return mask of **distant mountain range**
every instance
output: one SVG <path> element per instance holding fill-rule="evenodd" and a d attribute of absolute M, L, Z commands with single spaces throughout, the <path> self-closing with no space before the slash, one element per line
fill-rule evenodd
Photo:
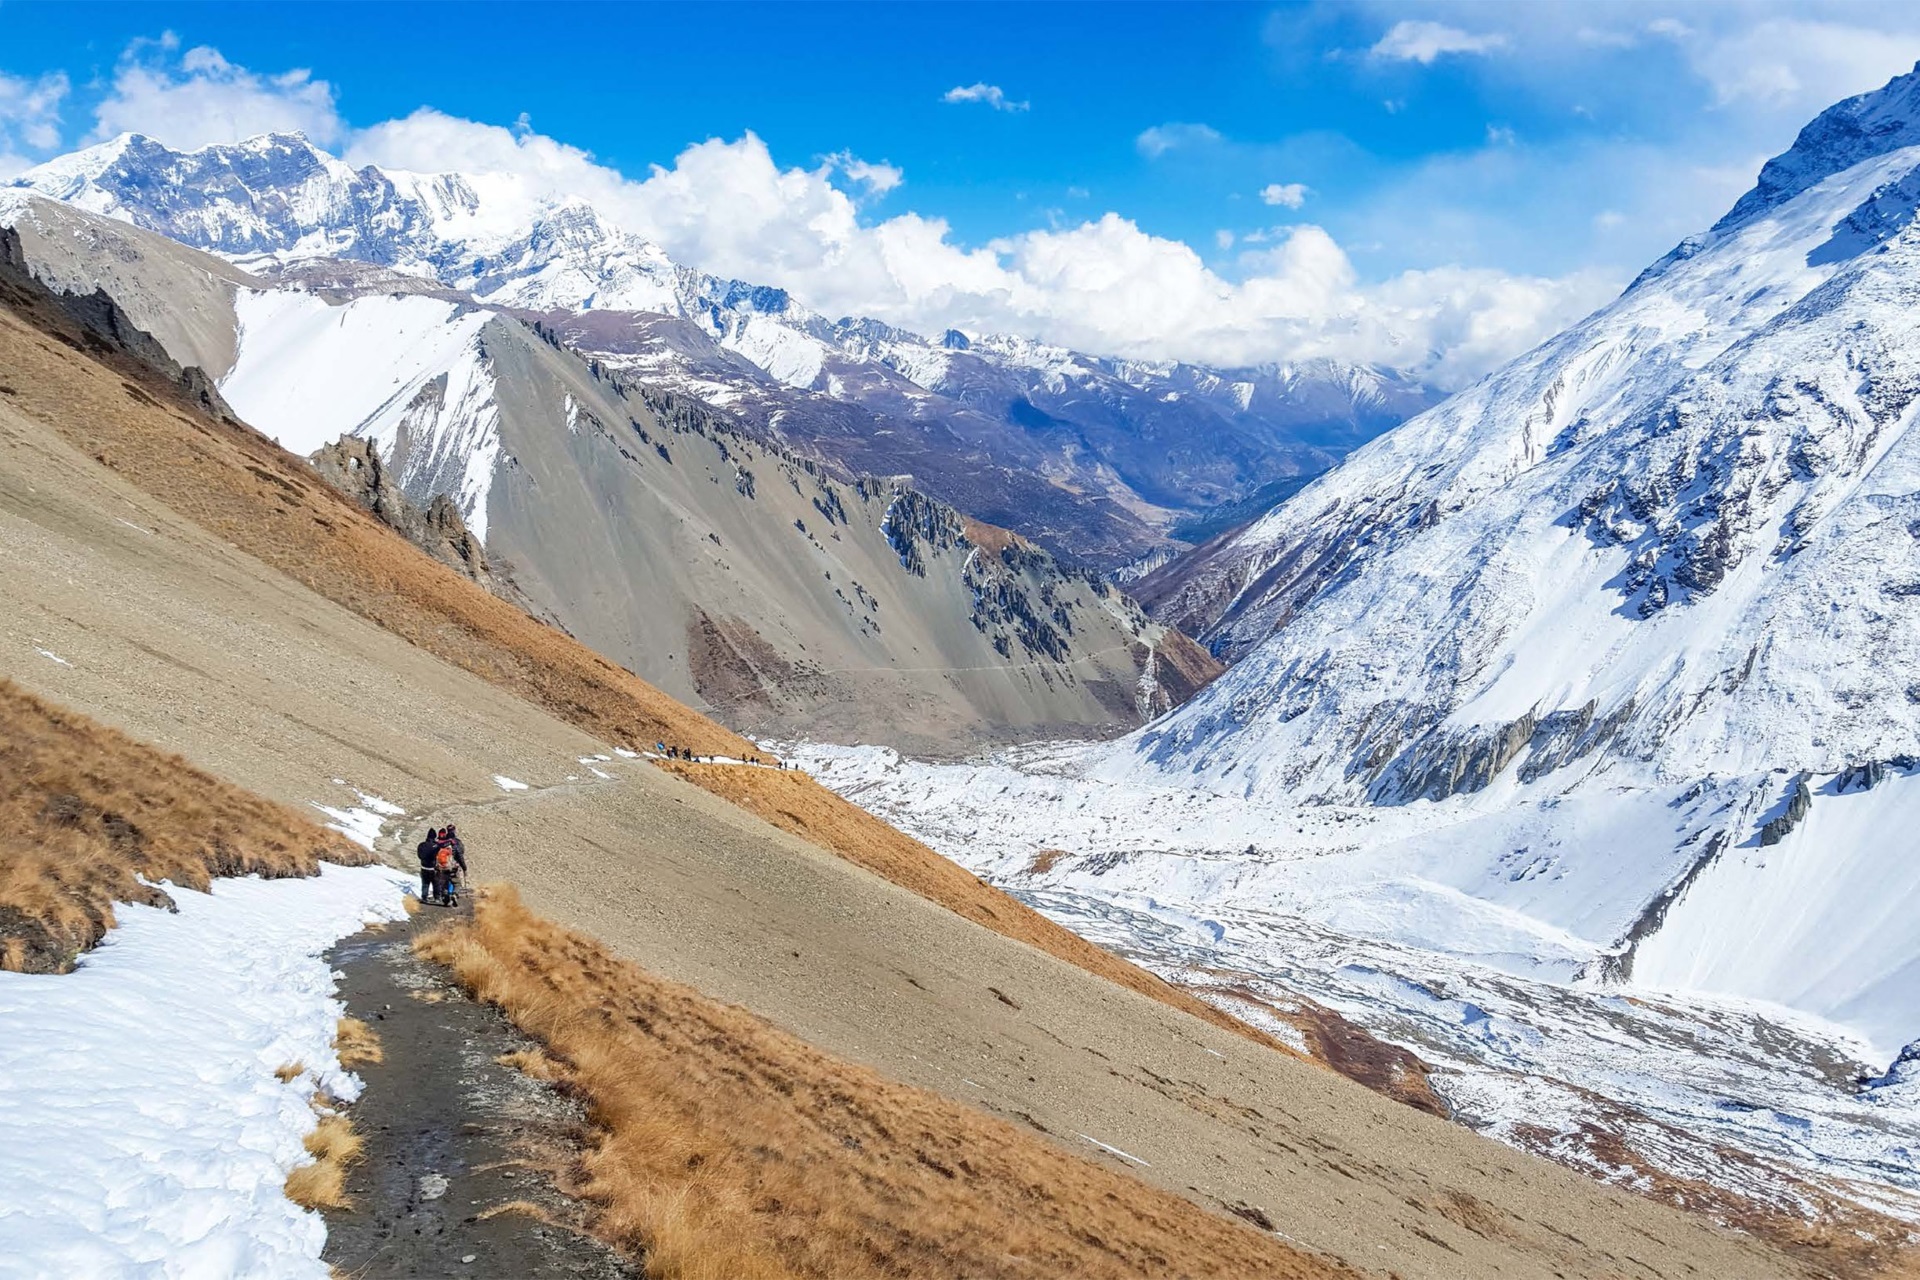
<path fill-rule="evenodd" d="M 45 286 L 88 298 L 109 334 L 146 333 L 248 424 L 319 466 L 322 474 L 419 546 L 668 691 L 752 733 L 902 742 L 927 752 L 1037 736 L 1114 734 L 1173 706 L 1218 673 L 1218 665 L 1179 633 L 1158 625 L 1089 567 L 1069 565 L 1015 533 L 968 518 L 899 478 L 841 477 L 757 428 L 677 392 L 659 390 L 568 347 L 551 326 L 381 267 L 324 262 L 265 276 L 127 223 L 21 189 L 0 191 L 0 248 Z M 413 288 L 366 288 L 371 277 Z"/>
<path fill-rule="evenodd" d="M 1221 505 L 1242 504 L 1326 469 L 1348 451 L 1441 398 L 1436 390 L 1390 369 L 1321 360 L 1240 368 L 1108 359 L 1011 337 L 950 332 L 930 338 L 864 318 L 829 320 L 777 288 L 718 278 L 679 264 L 581 199 L 530 199 L 511 176 L 355 169 L 296 135 L 279 134 L 183 153 L 131 134 L 31 169 L 12 184 L 156 232 L 264 274 L 353 294 L 443 290 L 531 317 L 607 367 L 704 401 L 850 473 L 911 475 L 919 487 L 982 520 L 1017 529 L 1058 554 L 1112 569 L 1177 543 Z"/>

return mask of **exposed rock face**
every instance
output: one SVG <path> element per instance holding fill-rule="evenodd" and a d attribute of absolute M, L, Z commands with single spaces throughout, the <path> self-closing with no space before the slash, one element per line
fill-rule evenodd
<path fill-rule="evenodd" d="M 49 296 L 76 322 L 99 351 L 116 352 L 149 367 L 193 403 L 218 419 L 237 420 L 211 379 L 198 367 L 183 368 L 150 333 L 136 325 L 118 303 L 102 288 L 83 295 L 50 288 L 37 278 L 28 262 L 18 230 L 0 226 L 0 279 L 31 294 Z"/>
<path fill-rule="evenodd" d="M 407 496 L 384 463 L 373 442 L 349 435 L 314 452 L 309 462 L 327 483 L 374 515 L 408 541 L 500 597 L 557 626 L 557 620 L 533 604 L 514 583 L 504 565 L 490 562 L 483 545 L 469 530 L 456 504 L 442 492 L 431 496 L 423 513 Z"/>
<path fill-rule="evenodd" d="M 1807 775 L 1803 773 L 1797 777 L 1788 793 L 1786 806 L 1782 812 L 1765 823 L 1760 830 L 1758 841 L 1762 847 L 1776 845 L 1786 838 L 1806 815 L 1811 806 L 1812 796 L 1807 784 Z"/>

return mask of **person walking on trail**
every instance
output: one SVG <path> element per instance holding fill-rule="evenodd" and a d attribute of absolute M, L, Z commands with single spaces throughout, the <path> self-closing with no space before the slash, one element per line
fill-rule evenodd
<path fill-rule="evenodd" d="M 419 862 L 421 881 L 419 897 L 423 903 L 432 900 L 437 886 L 437 856 L 440 845 L 440 832 L 430 827 L 416 849 Z"/>
<path fill-rule="evenodd" d="M 453 886 L 456 868 L 463 877 L 467 870 L 463 844 L 458 837 L 454 827 L 450 825 L 440 831 L 435 854 L 435 875 L 439 904 L 445 906 L 454 906 Z"/>

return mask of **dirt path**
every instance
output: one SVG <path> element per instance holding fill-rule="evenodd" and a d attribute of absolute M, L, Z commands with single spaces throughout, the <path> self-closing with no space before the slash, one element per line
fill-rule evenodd
<path fill-rule="evenodd" d="M 638 1275 L 600 1243 L 560 1225 L 578 1219 L 579 1207 L 557 1191 L 540 1167 L 570 1155 L 583 1119 L 576 1105 L 495 1059 L 533 1046 L 496 1011 L 470 1001 L 410 949 L 413 934 L 448 919 L 454 912 L 429 906 L 405 924 L 361 933 L 341 942 L 328 957 L 344 978 L 339 993 L 351 1015 L 366 1021 L 380 1036 L 385 1060 L 355 1068 L 367 1087 L 350 1112 L 366 1148 L 345 1181 L 350 1208 L 326 1213 L 328 1236 L 324 1257 L 343 1278 L 456 1277 L 611 1280 Z M 514 1203 L 535 1206 L 551 1223 L 521 1211 L 487 1212 Z"/>

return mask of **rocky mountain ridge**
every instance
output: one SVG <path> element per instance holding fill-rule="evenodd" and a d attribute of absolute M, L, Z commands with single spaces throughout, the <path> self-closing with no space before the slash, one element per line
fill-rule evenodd
<path fill-rule="evenodd" d="M 1057 733 L 1113 735 L 1166 709 L 1217 674 L 1218 664 L 1093 574 L 1009 533 L 967 519 L 902 479 L 842 478 L 820 463 L 698 401 L 644 384 L 566 346 L 552 328 L 435 286 L 396 293 L 365 290 L 365 271 L 275 282 L 140 229 L 27 193 L 0 193 L 0 223 L 11 223 L 20 258 L 38 278 L 67 286 L 107 280 L 142 342 L 218 368 L 218 391 L 198 367 L 189 370 L 239 418 L 322 468 L 336 486 L 436 557 L 649 679 L 747 730 L 838 737 L 896 737 L 928 750 Z"/>
<path fill-rule="evenodd" d="M 1434 390 L 1390 370 L 1317 361 L 1234 369 L 1098 358 L 1018 338 L 950 332 L 931 339 L 868 319 L 828 320 L 779 289 L 710 276 L 679 264 L 581 199 L 535 199 L 506 175 L 418 174 L 348 166 L 294 134 L 176 153 L 141 135 L 127 135 L 28 171 L 13 184 L 160 233 L 254 269 L 328 261 L 364 263 L 461 292 L 491 306 L 535 314 L 589 355 L 725 408 L 849 473 L 913 474 L 923 487 L 983 519 L 1024 529 L 1053 550 L 1102 566 L 1121 565 L 1170 542 L 1172 523 L 1293 477 L 1322 471 L 1346 451 L 1438 399 Z"/>

